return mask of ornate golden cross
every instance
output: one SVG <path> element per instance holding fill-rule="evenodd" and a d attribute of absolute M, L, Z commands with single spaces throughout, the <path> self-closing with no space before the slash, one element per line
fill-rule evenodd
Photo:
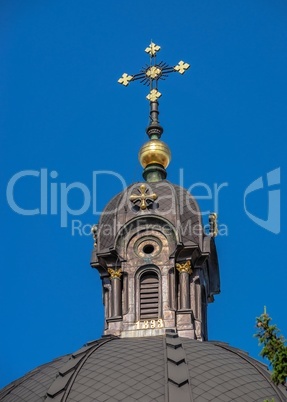
<path fill-rule="evenodd" d="M 145 85 L 150 85 L 150 91 L 146 98 L 151 102 L 156 102 L 161 95 L 161 94 L 158 90 L 158 82 L 160 79 L 164 80 L 168 75 L 169 73 L 176 72 L 183 74 L 190 66 L 188 63 L 181 61 L 175 66 L 170 66 L 162 61 L 158 63 L 156 61 L 156 55 L 161 50 L 160 46 L 152 42 L 144 51 L 150 55 L 150 64 L 142 68 L 140 73 L 134 75 L 130 75 L 125 72 L 122 76 L 118 81 L 121 85 L 128 86 L 130 82 L 138 80 Z"/>
<path fill-rule="evenodd" d="M 145 210 L 147 207 L 148 206 L 147 201 L 151 201 L 154 202 L 158 197 L 155 193 L 149 194 L 147 194 L 148 189 L 147 188 L 145 184 L 143 184 L 138 188 L 139 194 L 132 194 L 130 197 L 130 201 L 133 201 L 131 202 L 135 203 L 138 201 L 140 201 L 140 208 L 141 210 Z"/>

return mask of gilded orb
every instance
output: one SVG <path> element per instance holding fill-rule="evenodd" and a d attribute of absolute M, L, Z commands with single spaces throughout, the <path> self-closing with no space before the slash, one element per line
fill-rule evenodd
<path fill-rule="evenodd" d="M 165 168 L 169 165 L 171 158 L 171 153 L 169 147 L 162 141 L 158 139 L 152 139 L 144 144 L 141 148 L 139 152 L 139 160 L 143 168 L 151 164 L 160 164 Z"/>

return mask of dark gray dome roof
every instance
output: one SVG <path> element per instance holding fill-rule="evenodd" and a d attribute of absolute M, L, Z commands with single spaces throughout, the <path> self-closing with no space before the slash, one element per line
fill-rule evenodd
<path fill-rule="evenodd" d="M 0 400 L 7 402 L 21 402 L 25 401 L 34 402 L 43 401 L 43 396 L 45 396 L 47 391 L 51 385 L 55 380 L 61 367 L 69 360 L 71 355 L 67 355 L 56 359 L 46 364 L 40 366 L 36 368 L 17 380 L 8 385 L 0 391 Z"/>
<path fill-rule="evenodd" d="M 155 193 L 158 197 L 153 206 L 143 212 L 134 208 L 134 204 L 129 199 L 130 195 L 136 193 L 142 182 L 137 182 L 130 185 L 122 192 L 116 195 L 106 206 L 101 216 L 98 229 L 98 252 L 104 252 L 110 248 L 114 247 L 118 229 L 122 227 L 128 222 L 140 216 L 161 218 L 171 223 L 177 230 L 180 236 L 180 241 L 186 245 L 190 243 L 197 244 L 202 250 L 203 234 L 201 215 L 197 202 L 187 190 L 179 186 L 173 184 L 166 180 L 163 180 L 155 183 L 144 183 L 150 193 Z"/>
<path fill-rule="evenodd" d="M 131 402 L 135 401 L 204 402 L 210 401 L 223 402 L 231 401 L 262 402 L 266 399 L 278 401 L 287 401 L 287 393 L 284 387 L 276 387 L 270 380 L 270 376 L 264 365 L 253 359 L 240 350 L 219 342 L 201 342 L 180 337 L 170 333 L 165 336 L 138 338 L 124 338 L 106 337 L 90 343 L 75 353 L 39 367 L 3 389 L 0 393 L 0 400 L 6 402 L 38 402 L 42 401 L 73 402 L 118 401 Z"/>

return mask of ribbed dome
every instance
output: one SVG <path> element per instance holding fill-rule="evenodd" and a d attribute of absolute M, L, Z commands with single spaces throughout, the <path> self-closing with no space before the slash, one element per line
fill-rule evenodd
<path fill-rule="evenodd" d="M 180 235 L 180 241 L 184 244 L 192 243 L 197 244 L 201 250 L 203 246 L 203 231 L 200 211 L 197 202 L 188 191 L 181 187 L 173 184 L 166 180 L 155 183 L 145 183 L 147 189 L 147 193 L 156 193 L 157 197 L 156 201 L 148 207 L 145 214 L 145 218 L 149 218 L 153 216 L 162 218 L 171 223 Z M 101 252 L 114 246 L 115 240 L 119 230 L 128 222 L 140 216 L 141 212 L 129 199 L 132 194 L 137 194 L 139 188 L 142 183 L 137 181 L 117 195 L 108 203 L 103 212 L 99 223 L 98 240 L 98 252 Z"/>
<path fill-rule="evenodd" d="M 262 402 L 266 399 L 278 401 L 287 401 L 287 391 L 282 387 L 276 387 L 270 380 L 270 376 L 264 365 L 253 359 L 243 352 L 220 342 L 201 342 L 179 337 L 175 334 L 168 333 L 168 335 L 148 338 L 121 338 L 106 337 L 88 344 L 75 353 L 39 367 L 0 391 L 0 400 L 6 402 L 34 402 L 47 401 L 68 402 L 123 401 L 128 402 L 139 401 L 200 402 L 215 401 Z"/>

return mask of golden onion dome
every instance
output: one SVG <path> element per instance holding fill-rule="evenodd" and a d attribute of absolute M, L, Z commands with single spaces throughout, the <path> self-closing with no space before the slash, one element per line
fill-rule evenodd
<path fill-rule="evenodd" d="M 151 164 L 160 164 L 165 168 L 169 165 L 171 158 L 171 152 L 167 144 L 162 141 L 158 139 L 152 139 L 144 144 L 141 148 L 139 152 L 139 160 L 143 168 Z"/>

